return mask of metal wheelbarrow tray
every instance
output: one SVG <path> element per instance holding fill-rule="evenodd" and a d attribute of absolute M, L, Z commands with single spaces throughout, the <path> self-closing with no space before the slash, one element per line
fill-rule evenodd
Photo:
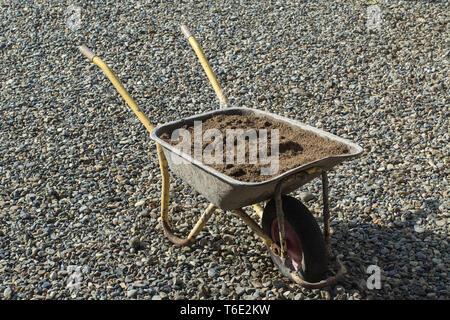
<path fill-rule="evenodd" d="M 170 169 L 214 205 L 224 210 L 233 210 L 272 198 L 277 184 L 284 179 L 286 180 L 281 187 L 281 193 L 286 194 L 292 192 L 313 179 L 321 175 L 320 170 L 310 170 L 314 168 L 319 168 L 323 171 L 327 171 L 336 165 L 350 158 L 357 156 L 362 153 L 363 149 L 355 143 L 324 131 L 272 113 L 255 109 L 245 108 L 229 108 L 213 111 L 174 121 L 158 126 L 151 131 L 150 135 L 153 140 L 161 145 L 168 162 Z M 162 134 L 170 132 L 185 125 L 190 125 L 196 120 L 205 120 L 218 114 L 235 115 L 251 115 L 262 116 L 283 122 L 293 127 L 302 129 L 337 142 L 342 143 L 348 147 L 349 153 L 331 156 L 310 162 L 289 170 L 275 177 L 262 182 L 245 182 L 237 180 L 220 172 L 185 153 L 180 152 L 177 148 L 160 138 Z"/>

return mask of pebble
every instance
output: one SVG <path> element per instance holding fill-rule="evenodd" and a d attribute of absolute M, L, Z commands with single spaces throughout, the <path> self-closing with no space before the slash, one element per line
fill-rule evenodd
<path fill-rule="evenodd" d="M 436 225 L 439 227 L 442 227 L 446 225 L 446 221 L 445 219 L 441 219 L 441 220 L 436 221 Z"/>
<path fill-rule="evenodd" d="M 146 201 L 145 199 L 143 200 L 141 200 L 135 203 L 135 207 L 139 207 L 144 205 Z"/>
<path fill-rule="evenodd" d="M 426 230 L 425 229 L 417 225 L 414 225 L 414 231 L 416 231 L 418 233 L 422 233 Z"/>
<path fill-rule="evenodd" d="M 301 192 L 299 195 L 302 202 L 307 202 L 313 200 L 315 197 L 312 193 L 308 192 Z"/>
<path fill-rule="evenodd" d="M 304 300 L 304 298 L 305 298 L 303 293 L 299 293 L 294 296 L 294 300 Z"/>
<path fill-rule="evenodd" d="M 239 286 L 235 288 L 236 293 L 238 296 L 242 295 L 245 291 L 245 289 Z"/>
<path fill-rule="evenodd" d="M 321 295 L 322 299 L 329 300 L 331 299 L 331 297 L 329 292 L 325 290 L 326 291 L 321 291 Z"/>
<path fill-rule="evenodd" d="M 341 294 L 343 294 L 345 291 L 344 287 L 340 286 L 342 285 L 338 285 L 335 287 L 336 293 Z"/>
<path fill-rule="evenodd" d="M 22 212 L 20 215 L 21 218 L 24 219 L 29 219 L 30 217 L 30 213 L 28 212 Z"/>
<path fill-rule="evenodd" d="M 208 270 L 208 275 L 211 279 L 212 278 L 216 276 L 216 270 L 212 268 Z"/>
<path fill-rule="evenodd" d="M 162 299 L 166 299 L 168 296 L 166 293 L 161 291 L 159 294 L 160 298 Z"/>
<path fill-rule="evenodd" d="M 133 250 L 134 249 L 136 251 L 141 249 L 145 246 L 144 245 L 140 240 L 138 237 L 133 237 L 130 241 L 129 243 Z"/>
<path fill-rule="evenodd" d="M 134 299 L 132 298 L 136 298 L 137 294 L 137 290 L 131 289 L 133 290 L 128 290 L 127 293 L 127 298 Z"/>
<path fill-rule="evenodd" d="M 5 288 L 3 292 L 3 296 L 5 300 L 10 300 L 12 297 L 13 292 L 11 288 L 7 287 L 8 288 Z"/>

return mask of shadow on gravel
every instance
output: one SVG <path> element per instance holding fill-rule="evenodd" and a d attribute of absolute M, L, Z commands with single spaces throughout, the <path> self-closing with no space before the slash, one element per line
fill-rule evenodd
<path fill-rule="evenodd" d="M 331 224 L 335 232 L 332 236 L 332 247 L 335 255 L 343 254 L 342 259 L 347 269 L 347 273 L 341 283 L 346 291 L 354 289 L 359 291 L 364 299 L 449 299 L 447 270 L 448 264 L 444 255 L 449 250 L 445 235 L 434 233 L 424 229 L 420 233 L 415 231 L 413 223 L 407 221 L 403 225 L 397 224 L 394 228 L 390 228 L 372 223 L 363 224 L 359 223 L 352 225 L 338 221 Z M 377 265 L 381 270 L 381 289 L 368 289 L 367 280 L 373 272 L 367 274 L 367 268 L 371 265 Z"/>
<path fill-rule="evenodd" d="M 189 251 L 200 253 L 198 259 L 214 263 L 219 270 L 227 270 L 226 275 L 244 279 L 249 285 L 243 285 L 242 293 L 233 296 L 234 299 L 246 299 L 245 290 L 252 293 L 255 289 L 254 283 L 270 281 L 269 289 L 282 287 L 293 294 L 288 299 L 296 299 L 298 293 L 303 293 L 305 297 L 322 299 L 324 296 L 341 299 L 343 293 L 356 299 L 449 299 L 446 252 L 448 248 L 446 232 L 439 233 L 431 232 L 424 227 L 417 231 L 414 226 L 418 219 L 426 219 L 427 213 L 411 214 L 406 221 L 394 221 L 393 227 L 381 226 L 374 222 L 349 221 L 333 220 L 331 226 L 333 233 L 331 237 L 333 254 L 340 256 L 348 271 L 337 286 L 313 292 L 302 288 L 291 282 L 280 273 L 271 260 L 268 253 L 262 245 L 258 248 L 250 249 L 246 244 L 250 244 L 245 233 L 231 236 L 226 223 L 217 225 L 210 222 Z M 381 289 L 369 289 L 366 282 L 373 273 L 367 273 L 367 267 L 374 265 L 381 269 Z M 200 267 L 190 265 L 187 261 L 177 267 L 177 271 Z M 178 256 L 184 254 L 182 248 L 173 247 L 173 255 Z M 220 294 L 204 293 L 205 298 L 213 298 Z M 239 290 L 239 285 L 230 285 L 229 290 Z M 282 294 L 277 294 L 274 299 L 286 299 Z M 174 246 L 166 239 L 162 239 L 170 247 Z M 229 244 L 236 249 L 231 252 Z M 241 263 L 245 269 L 240 268 Z M 319 225 L 322 225 L 319 217 Z"/>

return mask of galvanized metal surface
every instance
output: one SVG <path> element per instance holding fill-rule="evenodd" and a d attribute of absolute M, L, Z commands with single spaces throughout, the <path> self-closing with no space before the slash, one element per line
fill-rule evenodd
<path fill-rule="evenodd" d="M 275 187 L 280 180 L 289 177 L 283 185 L 281 191 L 284 194 L 290 193 L 313 179 L 321 175 L 321 171 L 309 174 L 305 171 L 317 166 L 323 171 L 327 171 L 344 160 L 358 156 L 364 150 L 357 144 L 324 131 L 272 113 L 255 109 L 245 108 L 228 108 L 213 111 L 174 121 L 158 126 L 151 131 L 151 138 L 162 146 L 170 168 L 174 174 L 181 178 L 214 205 L 224 210 L 232 210 L 270 199 L 274 193 Z M 189 154 L 181 153 L 176 147 L 159 138 L 163 133 L 172 131 L 186 124 L 191 125 L 196 120 L 204 120 L 217 114 L 238 115 L 245 116 L 251 114 L 268 117 L 302 129 L 344 144 L 349 148 L 349 153 L 320 159 L 295 168 L 262 182 L 245 182 L 234 179 L 193 158 Z"/>

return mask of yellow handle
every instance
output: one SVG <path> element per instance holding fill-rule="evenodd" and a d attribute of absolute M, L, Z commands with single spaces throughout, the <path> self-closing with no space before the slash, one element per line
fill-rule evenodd
<path fill-rule="evenodd" d="M 83 45 L 78 48 L 86 57 L 94 63 L 102 70 L 113 85 L 142 123 L 149 132 L 154 128 L 147 117 L 138 106 L 117 77 L 111 70 L 105 62 L 104 62 L 89 49 Z"/>
<path fill-rule="evenodd" d="M 194 240 L 209 218 L 213 213 L 215 209 L 214 205 L 210 204 L 202 217 L 191 232 L 187 238 L 183 239 L 175 236 L 170 226 L 168 214 L 169 214 L 170 186 L 170 178 L 168 168 L 168 163 L 160 144 L 156 143 L 158 158 L 162 179 L 161 206 L 161 223 L 164 231 L 171 241 L 179 245 L 187 245 L 194 241 Z M 149 132 L 154 128 L 147 117 L 137 105 L 133 99 L 125 89 L 120 81 L 107 65 L 89 49 L 84 45 L 79 47 L 79 49 L 86 57 L 97 65 L 105 74 L 113 85 Z"/>
<path fill-rule="evenodd" d="M 228 101 L 224 95 L 222 90 L 214 73 L 211 68 L 209 63 L 206 58 L 202 49 L 194 37 L 185 25 L 181 25 L 181 30 L 189 42 L 191 46 L 195 52 L 209 80 L 213 87 L 218 98 L 220 102 L 221 108 L 228 106 Z"/>

